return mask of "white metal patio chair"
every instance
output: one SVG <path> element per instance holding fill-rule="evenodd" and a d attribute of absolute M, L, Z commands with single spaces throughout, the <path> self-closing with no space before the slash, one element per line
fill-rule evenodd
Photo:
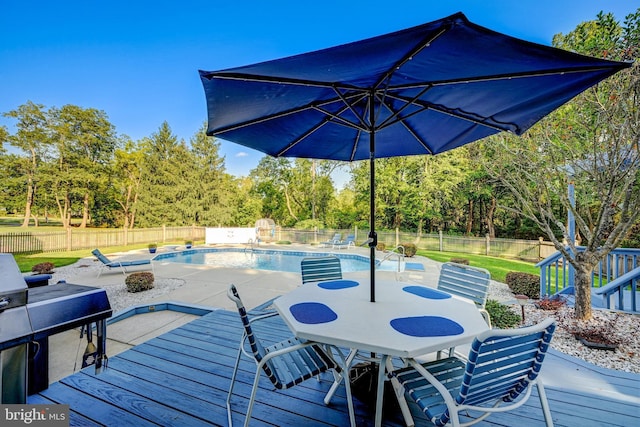
<path fill-rule="evenodd" d="M 465 298 L 472 300 L 477 306 L 490 328 L 491 328 L 491 322 L 489 314 L 485 308 L 491 276 L 488 270 L 481 268 L 449 262 L 442 265 L 436 289 Z"/>
<path fill-rule="evenodd" d="M 437 426 L 444 426 L 450 423 L 455 427 L 472 425 L 484 419 L 493 413 L 513 410 L 524 404 L 530 396 L 533 386 L 537 387 L 540 402 L 547 426 L 554 426 L 543 385 L 538 376 L 555 329 L 554 319 L 548 319 L 536 325 L 517 329 L 497 330 L 489 330 L 479 335 L 474 341 L 466 361 L 457 357 L 451 357 L 422 364 L 413 359 L 408 360 L 410 366 L 391 373 L 403 385 L 397 392 L 399 399 L 405 395 L 414 400 L 430 421 Z M 460 422 L 459 414 L 466 410 L 482 412 L 482 414 L 465 423 Z"/>
<path fill-rule="evenodd" d="M 331 256 L 313 257 L 305 257 L 301 262 L 302 283 L 319 281 L 338 280 L 342 279 L 342 272 L 340 259 L 336 256 L 330 255 Z"/>
<path fill-rule="evenodd" d="M 277 314 L 277 312 L 255 317 L 250 320 L 235 286 L 231 284 L 228 289 L 227 295 L 236 304 L 244 329 L 240 343 L 229 390 L 226 403 L 229 427 L 232 426 L 231 398 L 242 353 L 251 358 L 256 362 L 256 370 L 251 395 L 247 409 L 244 426 L 248 426 L 256 396 L 261 370 L 265 373 L 276 389 L 288 389 L 302 382 L 329 370 L 333 372 L 334 384 L 338 384 L 346 377 L 342 367 L 347 365 L 340 351 L 335 351 L 342 360 L 342 366 L 336 362 L 333 355 L 326 349 L 330 347 L 313 342 L 305 342 L 293 337 L 270 346 L 264 347 L 252 328 L 252 323 Z M 355 427 L 355 418 L 349 380 L 347 376 L 345 385 L 350 422 L 351 426 Z M 332 395 L 327 395 L 323 402 L 328 405 Z M 245 349 L 245 341 L 249 342 L 250 352 Z"/>

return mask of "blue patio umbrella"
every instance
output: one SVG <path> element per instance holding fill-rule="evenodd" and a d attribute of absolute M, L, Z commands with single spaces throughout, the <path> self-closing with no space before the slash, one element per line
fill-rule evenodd
<path fill-rule="evenodd" d="M 370 160 L 370 212 L 371 302 L 375 301 L 375 248 L 377 241 L 374 223 L 375 203 L 375 158 L 427 154 L 434 155 L 503 131 L 520 135 L 546 115 L 584 90 L 631 64 L 592 58 L 511 37 L 471 23 L 461 12 L 446 18 L 389 34 L 305 54 L 219 71 L 200 71 L 208 108 L 208 134 L 255 149 L 276 157 L 314 158 L 349 161 Z"/>

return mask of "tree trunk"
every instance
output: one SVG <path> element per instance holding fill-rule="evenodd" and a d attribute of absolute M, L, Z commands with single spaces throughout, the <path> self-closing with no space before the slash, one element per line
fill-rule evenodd
<path fill-rule="evenodd" d="M 592 316 L 591 293 L 591 276 L 596 263 L 593 260 L 594 256 L 586 251 L 585 252 L 581 252 L 576 255 L 576 261 L 574 266 L 575 272 L 574 282 L 575 302 L 575 316 L 577 320 L 589 320 Z"/>
<path fill-rule="evenodd" d="M 494 218 L 497 202 L 496 198 L 492 197 L 486 216 L 487 226 L 487 230 L 490 238 L 494 238 L 496 237 L 495 233 Z"/>
<path fill-rule="evenodd" d="M 471 235 L 473 226 L 473 217 L 474 203 L 472 199 L 469 199 L 468 204 L 468 213 L 466 225 L 466 234 L 467 236 Z"/>
<path fill-rule="evenodd" d="M 290 215 L 297 221 L 298 221 L 298 219 L 296 215 L 294 213 L 291 206 L 291 203 L 288 191 L 288 189 L 285 185 L 284 192 L 286 203 L 287 209 Z"/>
<path fill-rule="evenodd" d="M 68 196 L 65 196 L 62 200 L 65 203 L 61 203 L 61 199 L 61 198 L 56 196 L 56 203 L 58 207 L 59 213 L 63 228 L 67 229 L 70 225 L 70 202 Z"/>
<path fill-rule="evenodd" d="M 31 178 L 29 178 L 27 189 L 27 195 L 25 205 L 24 219 L 21 227 L 28 227 L 31 215 L 31 212 L 33 204 L 34 194 L 34 190 Z"/>
<path fill-rule="evenodd" d="M 88 224 L 89 210 L 89 194 L 85 193 L 83 200 L 83 214 L 81 223 L 78 228 L 86 228 Z"/>

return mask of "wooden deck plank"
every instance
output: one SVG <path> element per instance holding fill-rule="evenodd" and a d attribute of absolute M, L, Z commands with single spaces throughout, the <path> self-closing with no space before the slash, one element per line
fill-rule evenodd
<path fill-rule="evenodd" d="M 52 384 L 48 389 L 41 392 L 43 396 L 48 398 L 57 403 L 69 405 L 71 410 L 70 417 L 70 423 L 74 425 L 81 425 L 81 420 L 77 417 L 79 415 L 101 425 L 116 425 L 125 427 L 148 426 L 154 426 L 156 425 L 123 409 L 116 404 L 107 400 L 103 400 L 100 395 L 96 396 L 88 394 L 86 390 L 71 388 L 60 382 Z M 78 376 L 83 374 L 79 372 L 71 376 Z M 32 400 L 28 398 L 28 404 Z M 104 390 L 108 393 L 111 390 Z"/>
<path fill-rule="evenodd" d="M 237 313 L 218 310 L 111 358 L 107 369 L 96 376 L 91 367 L 67 377 L 40 393 L 29 397 L 29 403 L 67 403 L 71 409 L 71 425 L 143 426 L 148 425 L 178 426 L 193 425 L 226 425 L 226 398 L 241 332 L 241 326 Z M 324 406 L 323 399 L 333 378 L 327 373 L 318 381 L 311 379 L 289 390 L 275 391 L 265 376 L 261 377 L 251 424 L 257 426 L 342 426 L 348 424 L 345 390 L 341 387 L 329 406 Z M 584 427 L 604 425 L 625 426 L 639 424 L 640 418 L 638 406 L 590 389 L 584 392 L 561 387 L 546 387 L 555 426 L 576 426 Z M 492 415 L 478 426 L 543 426 L 544 422 L 539 402 L 534 389 L 534 396 L 524 405 L 515 411 Z M 232 400 L 234 425 L 242 423 L 255 372 L 255 363 L 244 357 L 241 362 Z M 291 334 L 282 321 L 276 318 L 264 322 L 256 333 L 267 341 L 278 341 Z M 373 426 L 373 409 L 355 398 L 356 418 L 359 426 Z M 401 415 L 389 409 L 384 414 L 383 425 L 393 427 L 404 425 Z M 629 376 L 621 375 L 614 379 L 614 387 L 627 390 L 637 386 Z M 417 426 L 430 426 L 415 405 L 411 405 Z"/>

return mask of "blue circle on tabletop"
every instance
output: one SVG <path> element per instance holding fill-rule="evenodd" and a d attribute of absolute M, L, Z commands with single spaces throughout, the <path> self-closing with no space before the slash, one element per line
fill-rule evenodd
<path fill-rule="evenodd" d="M 333 281 L 327 281 L 318 283 L 319 287 L 324 289 L 333 290 L 344 289 L 358 286 L 359 284 L 358 282 L 350 280 L 335 280 Z"/>
<path fill-rule="evenodd" d="M 324 304 L 313 302 L 306 302 L 293 305 L 290 307 L 290 311 L 295 319 L 300 323 L 309 324 L 327 323 L 337 319 L 337 315 L 331 308 Z"/>
<path fill-rule="evenodd" d="M 421 297 L 429 299 L 444 299 L 451 298 L 451 295 L 447 293 L 433 289 L 422 286 L 407 286 L 403 288 L 403 291 L 414 294 Z"/>
<path fill-rule="evenodd" d="M 392 319 L 390 322 L 391 327 L 397 331 L 403 334 L 416 337 L 430 337 L 458 335 L 464 333 L 464 328 L 456 322 L 446 318 L 437 316 L 417 316 L 415 317 L 409 317 Z"/>

